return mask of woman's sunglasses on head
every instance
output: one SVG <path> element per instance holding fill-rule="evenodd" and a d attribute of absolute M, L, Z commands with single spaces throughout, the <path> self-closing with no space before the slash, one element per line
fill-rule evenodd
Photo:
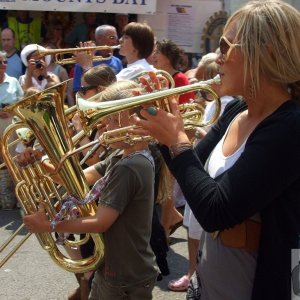
<path fill-rule="evenodd" d="M 241 44 L 234 44 L 229 41 L 225 36 L 223 36 L 220 38 L 219 45 L 220 53 L 221 53 L 223 61 L 226 62 L 228 59 L 232 50 L 237 47 L 241 47 Z"/>

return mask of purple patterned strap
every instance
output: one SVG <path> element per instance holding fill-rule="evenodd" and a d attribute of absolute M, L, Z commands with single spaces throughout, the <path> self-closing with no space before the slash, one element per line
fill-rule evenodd
<path fill-rule="evenodd" d="M 101 178 L 95 183 L 93 187 L 89 192 L 84 199 L 80 200 L 73 196 L 67 196 L 64 200 L 62 206 L 60 210 L 53 219 L 50 224 L 51 231 L 55 231 L 57 223 L 63 220 L 73 220 L 81 216 L 77 207 L 79 205 L 84 205 L 96 200 L 100 197 L 103 189 L 106 185 L 109 179 L 110 175 L 120 162 L 131 158 L 135 155 L 142 155 L 149 160 L 154 168 L 154 161 L 149 150 L 143 150 L 141 151 L 137 151 L 119 160 L 109 171 L 106 175 Z M 58 233 L 58 237 L 56 240 L 56 244 L 60 245 L 64 245 L 65 240 L 69 237 L 69 233 Z"/>

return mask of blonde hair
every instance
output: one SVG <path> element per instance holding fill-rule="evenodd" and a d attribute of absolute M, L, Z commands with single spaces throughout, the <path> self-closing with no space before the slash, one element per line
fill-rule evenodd
<path fill-rule="evenodd" d="M 108 87 L 102 92 L 100 96 L 99 101 L 109 101 L 133 97 L 132 90 L 140 90 L 140 85 L 134 81 L 130 80 L 121 80 L 114 83 Z M 160 155 L 160 163 L 155 163 L 155 167 L 159 169 L 159 174 L 158 193 L 156 201 L 161 204 L 167 201 L 170 196 L 170 192 L 171 188 L 170 183 L 170 176 L 168 168 L 166 164 L 161 156 L 159 150 L 156 151 L 160 154 L 158 155 L 153 150 L 154 147 L 152 147 L 152 155 L 156 156 L 157 159 Z M 136 113 L 140 117 L 140 110 L 143 108 L 140 106 L 129 109 L 129 115 Z"/>
<path fill-rule="evenodd" d="M 198 64 L 198 68 L 202 67 L 204 71 L 202 80 L 208 80 L 213 78 L 217 75 L 219 70 L 219 66 L 216 62 L 217 57 L 218 59 L 218 54 L 214 52 L 206 54 L 202 57 Z M 197 77 L 197 71 L 196 73 L 196 79 Z"/>
<path fill-rule="evenodd" d="M 122 99 L 132 96 L 132 90 L 134 89 L 138 89 L 140 88 L 139 84 L 131 80 L 121 80 L 112 84 L 105 89 L 101 94 L 99 100 L 100 102 L 107 101 Z"/>
<path fill-rule="evenodd" d="M 203 66 L 205 66 L 213 62 L 215 62 L 218 56 L 219 55 L 215 52 L 210 52 L 212 53 L 208 53 L 204 55 L 203 55 L 198 64 L 198 67 Z"/>
<path fill-rule="evenodd" d="M 244 80 L 246 84 L 246 74 L 250 73 L 250 86 L 255 94 L 260 87 L 261 76 L 265 77 L 274 82 L 279 83 L 290 89 L 291 96 L 299 101 L 300 97 L 300 45 L 298 36 L 300 31 L 300 12 L 290 5 L 280 0 L 260 0 L 250 2 L 234 13 L 228 20 L 224 30 L 226 30 L 230 24 L 235 23 L 237 31 L 236 39 L 232 42 L 241 44 L 241 50 L 245 58 L 244 63 L 245 76 Z"/>
<path fill-rule="evenodd" d="M 116 77 L 114 73 L 110 67 L 104 64 L 97 66 L 90 69 L 83 75 L 82 80 L 88 84 L 89 85 L 93 86 L 102 87 L 104 88 L 108 86 L 114 82 L 116 82 Z"/>
<path fill-rule="evenodd" d="M 141 88 L 139 84 L 134 81 L 130 80 L 121 80 L 114 83 L 109 86 L 103 91 L 101 93 L 99 99 L 100 102 L 110 101 L 123 99 L 133 97 L 133 95 L 132 91 L 135 90 L 141 90 Z M 140 117 L 140 111 L 142 108 L 141 106 L 137 106 L 130 109 L 129 108 L 129 113 L 132 114 L 137 113 Z"/>

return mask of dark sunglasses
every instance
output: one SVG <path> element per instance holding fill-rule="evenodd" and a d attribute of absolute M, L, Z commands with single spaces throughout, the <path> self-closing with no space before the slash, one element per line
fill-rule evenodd
<path fill-rule="evenodd" d="M 6 65 L 8 61 L 7 60 L 3 60 L 1 61 L 0 59 L 0 64 L 5 64 Z"/>
<path fill-rule="evenodd" d="M 232 50 L 237 47 L 241 47 L 241 44 L 234 44 L 229 41 L 228 40 L 225 36 L 222 36 L 220 39 L 219 43 L 219 47 L 222 58 L 224 62 L 228 60 L 229 57 Z"/>
<path fill-rule="evenodd" d="M 79 92 L 80 92 L 84 95 L 85 95 L 87 91 L 95 89 L 97 89 L 97 86 L 82 86 L 79 88 Z"/>

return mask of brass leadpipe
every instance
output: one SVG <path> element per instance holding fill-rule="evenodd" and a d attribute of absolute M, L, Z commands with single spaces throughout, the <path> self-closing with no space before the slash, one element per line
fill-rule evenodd
<path fill-rule="evenodd" d="M 86 52 L 89 54 L 93 54 L 93 61 L 103 61 L 111 59 L 113 50 L 117 49 L 121 49 L 119 45 L 115 46 L 108 46 L 104 45 L 106 46 L 94 46 L 84 47 L 56 49 L 37 50 L 37 52 L 38 56 L 43 57 L 49 55 L 53 55 L 55 63 L 63 65 L 68 64 L 72 64 L 76 63 L 76 61 L 74 57 L 65 58 L 61 56 L 63 55 L 69 55 L 69 56 L 73 55 L 78 52 Z M 97 54 L 97 51 L 107 51 L 109 50 L 111 54 L 107 57 L 103 57 L 103 56 Z"/>
<path fill-rule="evenodd" d="M 220 84 L 220 78 L 217 77 L 213 79 L 175 88 L 167 89 L 124 99 L 101 102 L 90 101 L 95 100 L 101 97 L 100 93 L 86 100 L 77 97 L 77 111 L 79 112 L 84 130 L 84 132 L 88 132 L 107 117 L 113 114 L 137 107 L 146 105 L 150 103 L 165 110 L 169 111 L 168 101 L 165 98 L 195 91 L 199 91 L 212 95 L 211 101 L 216 101 L 216 109 L 211 119 L 206 122 L 203 119 L 203 107 L 196 101 L 189 103 L 179 105 L 180 112 L 184 122 L 185 130 L 191 130 L 200 127 L 206 127 L 212 125 L 217 119 L 220 113 L 221 107 L 220 99 L 217 93 L 212 89 L 210 85 L 215 84 Z M 66 153 L 58 165 L 58 170 L 64 161 L 73 155 L 87 148 L 94 146 L 94 149 L 97 149 L 97 144 L 105 146 L 118 142 L 123 141 L 131 145 L 140 141 L 149 141 L 153 139 L 151 136 L 140 136 L 129 134 L 129 130 L 139 128 L 137 125 L 130 126 L 105 132 L 96 140 L 89 143 L 83 146 Z M 89 154 L 93 153 L 90 150 Z"/>

